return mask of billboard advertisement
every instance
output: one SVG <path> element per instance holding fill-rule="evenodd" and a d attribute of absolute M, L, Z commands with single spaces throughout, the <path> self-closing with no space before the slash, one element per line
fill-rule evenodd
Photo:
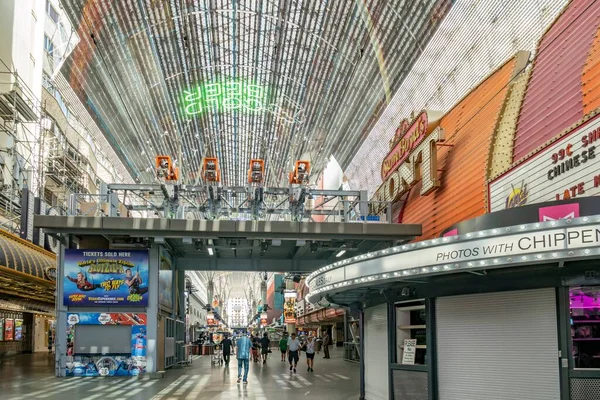
<path fill-rule="evenodd" d="M 146 306 L 148 302 L 148 296 L 149 260 L 148 251 L 132 250 L 123 251 L 107 250 L 91 250 L 65 249 L 64 265 L 63 300 L 66 306 Z"/>
<path fill-rule="evenodd" d="M 4 340 L 8 341 L 13 340 L 14 340 L 14 320 L 12 319 L 5 319 L 4 328 Z"/>
<path fill-rule="evenodd" d="M 159 284 L 159 305 L 171 311 L 173 308 L 173 298 L 172 294 L 173 282 L 172 259 L 170 253 L 163 248 L 161 248 L 160 257 Z"/>
<path fill-rule="evenodd" d="M 283 313 L 284 315 L 284 323 L 296 323 L 296 313 L 295 309 L 297 294 L 295 290 L 285 290 L 284 295 L 285 300 Z"/>
<path fill-rule="evenodd" d="M 600 151 L 597 147 L 600 142 L 600 117 L 595 117 L 581 125 L 565 136 L 529 158 L 494 180 L 489 185 L 489 211 L 493 212 L 518 207 L 525 205 L 554 201 L 558 201 L 600 195 L 600 175 L 598 165 L 599 157 L 597 156 Z"/>

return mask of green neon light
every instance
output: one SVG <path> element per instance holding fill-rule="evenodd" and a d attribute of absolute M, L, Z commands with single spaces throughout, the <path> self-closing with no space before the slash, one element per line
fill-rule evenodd
<path fill-rule="evenodd" d="M 182 110 L 185 115 L 190 116 L 200 115 L 206 112 L 227 112 L 237 110 L 250 113 L 257 112 L 264 110 L 268 107 L 267 98 L 267 91 L 266 87 L 247 81 L 230 79 L 230 80 L 217 81 L 206 83 L 202 83 L 195 87 L 182 91 Z"/>

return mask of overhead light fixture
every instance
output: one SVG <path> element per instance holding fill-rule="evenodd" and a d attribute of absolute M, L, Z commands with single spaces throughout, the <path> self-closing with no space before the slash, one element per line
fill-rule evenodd
<path fill-rule="evenodd" d="M 214 252 L 213 248 L 212 247 L 208 247 L 208 250 L 207 248 L 209 256 L 213 256 Z"/>
<path fill-rule="evenodd" d="M 336 255 L 337 258 L 338 256 L 338 258 L 345 254 L 346 250 L 344 249 L 340 250 Z"/>

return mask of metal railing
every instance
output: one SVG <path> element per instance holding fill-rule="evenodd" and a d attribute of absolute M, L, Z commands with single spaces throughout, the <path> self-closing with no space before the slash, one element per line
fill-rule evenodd
<path fill-rule="evenodd" d="M 343 342 L 343 361 L 356 362 L 356 363 L 360 362 L 360 342 Z"/>

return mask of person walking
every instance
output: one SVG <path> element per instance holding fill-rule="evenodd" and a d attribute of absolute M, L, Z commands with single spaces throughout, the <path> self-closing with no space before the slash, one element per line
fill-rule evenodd
<path fill-rule="evenodd" d="M 296 333 L 292 333 L 290 338 L 288 339 L 287 346 L 288 358 L 290 366 L 290 372 L 296 373 L 296 369 L 299 358 L 300 344 L 300 340 L 296 337 Z"/>
<path fill-rule="evenodd" d="M 259 360 L 259 340 L 257 337 L 253 336 L 251 336 L 251 341 L 252 347 L 251 345 L 252 356 L 253 362 L 258 362 Z"/>
<path fill-rule="evenodd" d="M 310 372 L 314 372 L 313 367 L 314 366 L 315 348 L 316 341 L 312 336 L 308 336 L 307 341 L 304 345 L 303 348 L 306 354 L 307 362 L 307 371 Z"/>
<path fill-rule="evenodd" d="M 281 354 L 281 361 L 284 362 L 285 362 L 287 351 L 287 347 L 288 337 L 287 333 L 283 333 L 282 337 L 279 342 L 279 346 Z"/>
<path fill-rule="evenodd" d="M 269 351 L 270 339 L 268 338 L 268 334 L 266 331 L 260 341 L 261 347 L 261 353 L 263 364 L 266 364 L 266 362 L 268 355 Z"/>
<path fill-rule="evenodd" d="M 222 347 L 223 361 L 224 359 L 225 366 L 229 366 L 230 359 L 232 346 L 232 342 L 228 335 L 225 338 L 221 343 Z"/>
<path fill-rule="evenodd" d="M 237 348 L 238 370 L 238 376 L 237 383 L 240 383 L 242 376 L 242 366 L 244 369 L 243 384 L 248 384 L 247 379 L 249 367 L 250 351 L 252 345 L 250 339 L 246 336 L 241 336 L 237 341 Z"/>
<path fill-rule="evenodd" d="M 326 330 L 323 340 L 323 345 L 324 357 L 325 359 L 329 359 L 330 358 L 329 347 L 330 343 L 331 345 L 331 340 L 328 332 Z"/>

